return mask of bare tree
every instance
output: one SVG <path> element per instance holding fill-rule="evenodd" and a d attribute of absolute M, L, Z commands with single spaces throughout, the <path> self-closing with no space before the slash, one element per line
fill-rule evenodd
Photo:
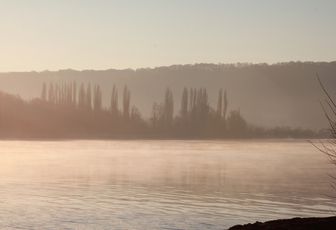
<path fill-rule="evenodd" d="M 325 87 L 318 75 L 317 74 L 317 79 L 323 92 L 325 96 L 325 100 L 320 102 L 322 108 L 325 116 L 329 124 L 329 129 L 331 136 L 327 139 L 322 141 L 322 140 L 317 144 L 313 142 L 311 142 L 313 145 L 315 147 L 320 151 L 328 156 L 330 160 L 333 165 L 336 165 L 336 106 L 335 101 L 331 96 Z M 334 180 L 331 185 L 336 191 L 336 177 L 331 175 L 330 175 Z"/>

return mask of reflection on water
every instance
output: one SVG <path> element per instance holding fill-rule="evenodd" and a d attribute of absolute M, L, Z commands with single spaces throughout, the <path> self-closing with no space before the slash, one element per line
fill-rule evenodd
<path fill-rule="evenodd" d="M 222 229 L 235 224 L 296 216 L 327 216 L 335 213 L 335 202 L 328 195 L 334 193 L 330 187 L 330 179 L 327 173 L 332 173 L 334 169 L 325 156 L 318 152 L 308 142 L 286 141 L 54 141 L 1 141 L 0 149 L 0 228 L 46 229 L 58 229 L 67 227 L 71 229 L 162 229 Z"/>

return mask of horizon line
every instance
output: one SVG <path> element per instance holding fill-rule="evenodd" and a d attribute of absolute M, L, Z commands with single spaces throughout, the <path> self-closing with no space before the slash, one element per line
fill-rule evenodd
<path fill-rule="evenodd" d="M 176 64 L 156 66 L 149 67 L 127 68 L 110 68 L 98 69 L 90 68 L 92 69 L 86 68 L 81 69 L 69 68 L 62 68 L 55 70 L 46 69 L 44 70 L 37 70 L 15 71 L 0 71 L 0 74 L 21 73 L 35 73 L 54 72 L 71 71 L 78 72 L 95 71 L 99 72 L 100 71 L 107 71 L 111 70 L 120 71 L 133 71 L 135 72 L 143 70 L 153 70 L 161 68 L 179 67 L 192 66 L 205 65 L 228 66 L 240 67 L 255 66 L 260 66 L 264 65 L 269 66 L 273 66 L 287 64 L 300 64 L 298 63 L 307 64 L 329 64 L 336 63 L 336 59 L 333 61 L 302 61 L 298 60 L 296 61 L 274 62 L 237 62 L 223 63 L 219 62 L 219 63 L 204 62 L 194 63 Z"/>

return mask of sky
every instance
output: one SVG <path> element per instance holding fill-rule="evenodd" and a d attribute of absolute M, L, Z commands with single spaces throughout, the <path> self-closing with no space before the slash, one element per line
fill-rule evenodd
<path fill-rule="evenodd" d="M 336 0 L 330 0 L 174 0 L 24 0 L 0 0 L 0 72 L 19 71 L 37 71 L 67 69 L 109 69 L 142 68 L 180 64 L 207 63 L 234 63 L 238 62 L 261 63 L 272 63 L 292 61 L 336 61 Z"/>

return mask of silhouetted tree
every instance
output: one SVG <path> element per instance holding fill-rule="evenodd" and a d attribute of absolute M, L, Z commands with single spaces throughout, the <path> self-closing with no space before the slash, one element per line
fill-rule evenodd
<path fill-rule="evenodd" d="M 168 88 L 167 87 L 165 94 L 165 98 L 163 108 L 163 121 L 165 125 L 166 126 L 170 126 L 172 125 L 174 110 L 174 104 L 172 91 Z"/>
<path fill-rule="evenodd" d="M 47 87 L 45 82 L 44 82 L 42 87 L 41 98 L 44 102 L 45 101 L 47 100 Z"/>
<path fill-rule="evenodd" d="M 185 120 L 187 118 L 188 114 L 188 91 L 186 87 L 184 87 L 182 95 L 181 104 L 181 109 L 180 113 L 181 117 Z"/>
<path fill-rule="evenodd" d="M 102 109 L 102 93 L 99 85 L 95 85 L 94 88 L 94 94 L 93 105 L 94 111 L 101 111 Z"/>
<path fill-rule="evenodd" d="M 92 108 L 92 102 L 91 87 L 91 83 L 89 83 L 87 87 L 86 94 L 85 106 L 87 110 L 91 110 Z"/>
<path fill-rule="evenodd" d="M 223 90 L 221 89 L 220 88 L 218 96 L 217 109 L 217 116 L 220 120 L 221 119 L 223 110 L 222 108 L 223 106 Z"/>
<path fill-rule="evenodd" d="M 60 88 L 59 84 L 54 84 L 54 99 L 55 97 L 54 102 L 56 104 L 61 104 L 61 99 L 60 101 L 61 95 Z"/>
<path fill-rule="evenodd" d="M 159 104 L 155 103 L 154 102 L 152 109 L 152 114 L 150 119 L 152 123 L 152 127 L 157 128 L 159 125 L 160 120 L 161 116 L 161 106 Z"/>
<path fill-rule="evenodd" d="M 330 138 L 326 140 L 320 141 L 320 144 L 315 144 L 311 142 L 315 147 L 328 156 L 332 164 L 336 165 L 336 104 L 334 100 L 329 93 L 318 76 L 317 75 L 317 79 L 323 91 L 325 96 L 325 100 L 321 104 L 324 114 L 329 124 L 329 126 Z M 336 177 L 332 176 L 331 176 L 334 180 L 331 184 L 331 185 L 336 191 Z"/>
<path fill-rule="evenodd" d="M 73 90 L 72 83 L 65 83 L 66 95 L 66 105 L 71 106 L 73 103 Z"/>
<path fill-rule="evenodd" d="M 76 106 L 77 104 L 77 83 L 74 81 L 73 80 L 72 87 L 72 102 L 73 106 Z"/>
<path fill-rule="evenodd" d="M 55 94 L 54 87 L 53 83 L 51 83 L 49 84 L 48 97 L 48 101 L 51 103 L 55 103 Z"/>
<path fill-rule="evenodd" d="M 195 103 L 194 96 L 194 89 L 192 88 L 190 88 L 190 92 L 189 95 L 190 93 L 189 105 L 190 103 L 189 108 L 190 113 L 192 113 L 194 109 L 194 101 Z"/>
<path fill-rule="evenodd" d="M 18 97 L 0 92 L 0 136 L 8 137 L 12 134 L 15 138 L 19 136 L 30 137 L 105 137 L 143 137 L 176 138 L 201 138 L 244 137 L 252 134 L 256 136 L 293 137 L 312 136 L 312 132 L 305 130 L 282 127 L 271 129 L 265 129 L 249 126 L 238 111 L 231 111 L 226 119 L 227 104 L 226 91 L 219 90 L 217 108 L 213 109 L 209 104 L 207 90 L 203 88 L 183 88 L 180 113 L 174 118 L 174 96 L 172 90 L 168 88 L 164 91 L 162 103 L 154 103 L 152 114 L 149 121 L 142 118 L 140 112 L 134 104 L 130 110 L 130 91 L 126 85 L 123 90 L 122 107 L 122 114 L 125 119 L 119 119 L 118 100 L 118 92 L 117 87 L 113 85 L 110 108 L 103 107 L 103 98 L 102 91 L 99 85 L 94 85 L 92 89 L 90 83 L 85 84 L 81 83 L 78 91 L 76 82 L 60 82 L 42 84 L 41 98 L 46 100 L 43 104 L 40 99 L 25 101 Z M 330 97 L 327 102 L 329 110 L 328 117 L 335 139 L 335 120 L 329 114 L 331 110 L 335 116 L 336 107 Z"/>
<path fill-rule="evenodd" d="M 80 88 L 78 94 L 78 107 L 82 109 L 84 109 L 86 104 L 86 94 L 85 90 L 84 85 L 85 84 L 81 83 Z"/>
<path fill-rule="evenodd" d="M 197 120 L 200 122 L 204 122 L 208 116 L 209 109 L 208 100 L 208 96 L 205 88 L 199 88 L 195 96 L 194 97 L 196 98 L 196 102 L 194 106 L 195 107 L 196 107 L 195 111 Z"/>
<path fill-rule="evenodd" d="M 140 111 L 139 110 L 136 106 L 132 106 L 131 113 L 131 120 L 134 121 L 140 121 L 142 120 Z"/>
<path fill-rule="evenodd" d="M 232 136 L 236 137 L 241 136 L 245 136 L 247 131 L 247 123 L 240 113 L 240 110 L 233 110 L 235 111 L 231 111 L 227 119 L 227 127 L 230 134 Z"/>
<path fill-rule="evenodd" d="M 130 113 L 130 92 L 127 86 L 127 85 L 124 86 L 123 97 L 123 115 L 124 119 L 129 119 Z"/>
<path fill-rule="evenodd" d="M 223 109 L 223 114 L 222 112 L 223 119 L 225 122 L 228 108 L 227 91 L 225 89 L 224 93 L 223 104 L 224 102 Z"/>
<path fill-rule="evenodd" d="M 193 111 L 195 109 L 197 98 L 197 90 L 195 87 L 193 90 L 193 98 L 192 96 L 193 100 L 192 103 Z"/>
<path fill-rule="evenodd" d="M 118 91 L 116 86 L 114 85 L 113 84 L 111 99 L 110 109 L 113 116 L 113 117 L 117 117 L 119 113 L 118 108 Z"/>

